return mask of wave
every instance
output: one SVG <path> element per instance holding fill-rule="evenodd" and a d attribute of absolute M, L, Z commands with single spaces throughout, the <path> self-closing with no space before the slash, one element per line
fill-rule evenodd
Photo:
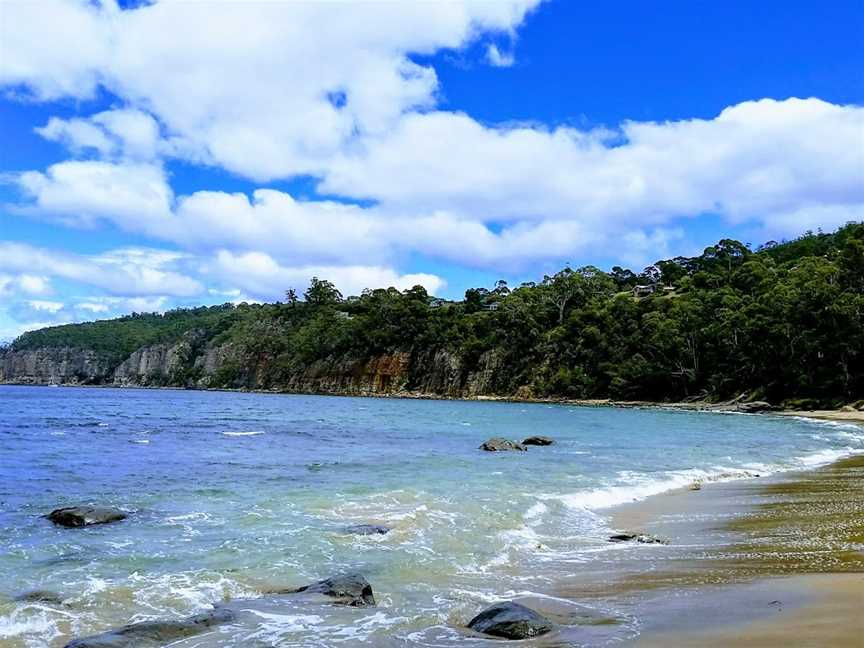
<path fill-rule="evenodd" d="M 248 436 L 252 436 L 263 435 L 265 431 L 224 431 L 220 433 L 225 436 L 239 437 Z"/>
<path fill-rule="evenodd" d="M 619 481 L 624 483 L 559 495 L 551 494 L 542 496 L 546 499 L 557 500 L 571 508 L 594 510 L 600 510 L 642 500 L 648 497 L 687 487 L 695 482 L 700 483 L 715 483 L 757 478 L 788 471 L 814 468 L 832 463 L 842 458 L 862 452 L 860 448 L 847 447 L 824 449 L 792 459 L 789 463 L 777 464 L 749 464 L 741 468 L 733 468 L 718 466 L 705 469 L 696 468 L 676 471 L 669 471 L 660 475 L 653 475 L 623 471 L 618 474 Z"/>

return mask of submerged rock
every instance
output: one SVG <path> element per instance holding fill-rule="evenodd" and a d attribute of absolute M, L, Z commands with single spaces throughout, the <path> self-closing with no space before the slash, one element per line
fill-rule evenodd
<path fill-rule="evenodd" d="M 555 442 L 552 438 L 545 436 L 541 436 L 531 436 L 523 440 L 522 444 L 526 446 L 532 445 L 537 446 L 548 446 L 554 444 Z"/>
<path fill-rule="evenodd" d="M 236 616 L 229 610 L 221 608 L 177 621 L 152 621 L 136 623 L 97 635 L 73 640 L 67 644 L 64 648 L 157 648 L 191 636 L 203 633 L 215 626 L 232 622 Z"/>
<path fill-rule="evenodd" d="M 318 594 L 336 599 L 335 603 L 356 607 L 376 606 L 376 603 L 371 585 L 361 574 L 355 573 L 335 575 L 329 578 L 285 593 L 295 593 Z"/>
<path fill-rule="evenodd" d="M 474 631 L 489 635 L 508 639 L 519 640 L 538 636 L 548 633 L 555 628 L 553 623 L 535 611 L 518 603 L 510 601 L 496 604 L 484 610 L 476 616 L 468 623 L 468 627 Z"/>
<path fill-rule="evenodd" d="M 343 532 L 348 534 L 363 535 L 383 535 L 389 533 L 392 529 L 389 527 L 383 525 L 371 524 L 357 524 L 348 526 L 343 529 Z"/>
<path fill-rule="evenodd" d="M 502 438 L 492 438 L 483 443 L 478 449 L 491 452 L 504 451 L 526 451 L 527 449 L 523 444 Z"/>
<path fill-rule="evenodd" d="M 63 601 L 63 598 L 57 593 L 45 590 L 32 590 L 16 595 L 12 600 L 19 602 L 44 603 L 60 605 Z"/>
<path fill-rule="evenodd" d="M 619 533 L 609 536 L 608 540 L 611 542 L 628 542 L 633 541 L 645 544 L 659 544 L 668 545 L 669 541 L 650 534 L 632 533 Z"/>
<path fill-rule="evenodd" d="M 70 507 L 57 509 L 48 514 L 47 518 L 57 525 L 68 527 L 79 527 L 110 523 L 122 520 L 127 517 L 126 513 L 118 509 L 111 507 L 102 507 L 80 506 L 78 507 Z"/>

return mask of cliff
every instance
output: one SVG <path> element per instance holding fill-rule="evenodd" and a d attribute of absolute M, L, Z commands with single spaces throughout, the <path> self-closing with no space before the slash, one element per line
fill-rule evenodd
<path fill-rule="evenodd" d="M 68 348 L 39 348 L 41 349 L 19 351 L 9 350 L 0 355 L 0 382 L 22 384 L 102 384 L 113 374 L 108 358 L 92 350 Z"/>
<path fill-rule="evenodd" d="M 299 372 L 274 371 L 271 360 L 265 357 L 243 357 L 229 345 L 208 345 L 193 333 L 176 342 L 152 345 L 138 349 L 118 364 L 112 365 L 108 359 L 91 350 L 70 348 L 46 348 L 18 351 L 8 350 L 0 355 L 0 382 L 14 384 L 106 385 L 128 387 L 242 388 L 293 392 L 356 395 L 425 394 L 447 397 L 468 397 L 503 393 L 495 378 L 501 366 L 501 353 L 493 351 L 483 354 L 474 370 L 468 370 L 458 356 L 443 350 L 410 352 L 397 351 L 362 360 L 339 358 L 316 362 Z M 225 382 L 224 375 L 231 375 L 230 382 Z"/>

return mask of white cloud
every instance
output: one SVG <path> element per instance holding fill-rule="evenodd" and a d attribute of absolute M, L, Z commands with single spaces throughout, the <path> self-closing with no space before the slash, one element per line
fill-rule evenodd
<path fill-rule="evenodd" d="M 623 262 L 654 260 L 670 252 L 669 242 L 682 239 L 679 221 L 708 213 L 779 236 L 795 235 L 807 227 L 829 226 L 864 217 L 864 147 L 849 146 L 864 133 L 864 109 L 812 100 L 746 102 L 726 109 L 714 119 L 623 124 L 620 138 L 612 141 L 609 131 L 485 127 L 465 115 L 440 112 L 405 116 L 392 133 L 366 141 L 365 148 L 333 159 L 322 190 L 377 200 L 368 208 L 331 201 L 298 201 L 285 192 L 261 188 L 250 196 L 207 190 L 175 198 L 162 168 L 154 164 L 69 161 L 20 177 L 37 210 L 79 220 L 106 219 L 127 230 L 166 240 L 204 256 L 222 248 L 236 253 L 261 252 L 290 267 L 392 264 L 413 253 L 470 266 L 491 268 L 524 267 L 530 263 L 569 259 L 602 245 Z"/>
<path fill-rule="evenodd" d="M 259 252 L 249 252 L 242 255 L 223 250 L 218 252 L 214 260 L 203 265 L 202 272 L 227 285 L 235 286 L 254 297 L 269 299 L 278 299 L 283 297 L 286 290 L 292 287 L 300 293 L 305 290 L 311 277 L 315 276 L 332 281 L 343 294 L 359 294 L 364 288 L 395 287 L 403 290 L 418 285 L 424 286 L 430 294 L 435 294 L 445 286 L 445 282 L 439 277 L 429 274 L 412 274 L 400 275 L 390 268 L 378 266 L 316 266 L 284 267 L 267 254 Z"/>
<path fill-rule="evenodd" d="M 487 46 L 487 59 L 490 64 L 495 67 L 509 67 L 513 66 L 515 62 L 515 58 L 512 52 L 507 53 L 500 50 L 496 44 L 492 43 Z"/>
<path fill-rule="evenodd" d="M 96 314 L 107 313 L 110 309 L 108 305 L 103 303 L 94 302 L 80 302 L 74 305 L 76 308 L 90 313 Z"/>
<path fill-rule="evenodd" d="M 152 116 L 139 110 L 129 109 L 116 109 L 98 113 L 90 117 L 65 119 L 51 117 L 45 126 L 34 129 L 37 133 L 46 139 L 63 143 L 74 153 L 85 153 L 93 151 L 106 158 L 121 158 L 146 161 L 154 159 L 159 153 L 169 153 L 173 151 L 170 142 L 161 140 L 159 125 Z"/>
<path fill-rule="evenodd" d="M 18 179 L 19 186 L 32 201 L 32 206 L 40 212 L 61 217 L 67 224 L 92 225 L 95 220 L 102 218 L 112 220 L 133 230 L 169 216 L 173 195 L 161 167 L 153 164 L 127 162 L 115 163 L 99 161 L 67 161 L 51 165 L 45 172 L 33 171 L 22 173 Z"/>
<path fill-rule="evenodd" d="M 166 1 L 144 4 L 132 10 L 119 10 L 113 0 L 96 3 L 71 0 L 8 0 L 3 3 L 3 55 L 0 64 L 0 83 L 26 86 L 37 98 L 90 97 L 100 85 L 136 107 L 155 115 L 189 155 L 262 180 L 321 170 L 326 160 L 359 134 L 384 132 L 408 109 L 433 106 L 438 83 L 434 69 L 411 61 L 410 53 L 429 54 L 443 48 L 459 48 L 486 32 L 511 32 L 539 0 L 471 1 L 436 3 L 378 3 L 373 12 L 365 3 L 283 2 L 257 3 L 252 11 L 245 3 L 197 3 Z"/>
<path fill-rule="evenodd" d="M 0 242 L 0 270 L 16 272 L 37 272 L 44 275 L 68 280 L 104 290 L 111 294 L 127 296 L 159 296 L 188 297 L 201 294 L 204 290 L 202 285 L 195 279 L 170 269 L 171 265 L 182 259 L 182 255 L 160 251 L 151 252 L 134 248 L 91 257 L 66 253 L 9 242 Z"/>
<path fill-rule="evenodd" d="M 663 223 L 712 211 L 738 222 L 766 219 L 800 205 L 861 205 L 864 200 L 864 109 L 852 106 L 837 106 L 816 99 L 748 102 L 727 108 L 716 119 L 655 123 L 626 122 L 621 129 L 622 140 L 610 142 L 608 131 L 586 132 L 564 127 L 550 132 L 536 128 L 487 128 L 463 114 L 441 113 L 407 115 L 393 131 L 379 138 L 367 140 L 365 150 L 344 156 L 334 164 L 321 187 L 325 191 L 375 199 L 392 206 L 446 209 L 484 221 L 573 220 L 588 228 L 604 231 Z"/>
<path fill-rule="evenodd" d="M 10 295 L 17 293 L 33 296 L 46 295 L 52 292 L 50 281 L 47 277 L 24 273 L 14 276 L 0 274 L 0 296 Z"/>
<path fill-rule="evenodd" d="M 60 302 L 43 300 L 28 300 L 26 303 L 33 309 L 37 311 L 44 311 L 52 314 L 56 313 L 64 307 L 64 303 Z"/>

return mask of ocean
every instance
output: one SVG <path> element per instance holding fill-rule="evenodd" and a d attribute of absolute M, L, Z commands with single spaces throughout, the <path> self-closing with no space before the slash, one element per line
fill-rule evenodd
<path fill-rule="evenodd" d="M 760 479 L 774 473 L 817 466 L 864 449 L 864 432 L 859 426 L 759 415 L 494 402 L 412 400 L 194 391 L 0 386 L 0 646 L 61 646 L 72 637 L 96 633 L 133 621 L 184 617 L 226 600 L 260 599 L 267 590 L 298 586 L 345 571 L 361 571 L 373 586 L 379 606 L 359 609 L 289 601 L 256 610 L 254 624 L 221 627 L 204 639 L 187 640 L 182 646 L 413 646 L 498 645 L 464 630 L 466 621 L 492 601 L 529 596 L 555 600 L 556 583 L 602 564 L 614 574 L 616 557 L 634 549 L 608 542 L 613 507 L 702 480 Z M 128 520 L 79 530 L 56 527 L 43 517 L 54 508 L 79 504 L 106 504 L 128 511 Z M 536 434 L 551 436 L 557 443 L 523 452 L 487 453 L 477 447 L 490 436 L 518 440 Z M 36 589 L 58 592 L 63 605 L 12 601 L 14 594 Z M 367 523 L 392 527 L 386 535 L 359 536 L 344 532 L 346 526 Z M 611 641 L 638 634 L 639 620 L 624 618 Z"/>

